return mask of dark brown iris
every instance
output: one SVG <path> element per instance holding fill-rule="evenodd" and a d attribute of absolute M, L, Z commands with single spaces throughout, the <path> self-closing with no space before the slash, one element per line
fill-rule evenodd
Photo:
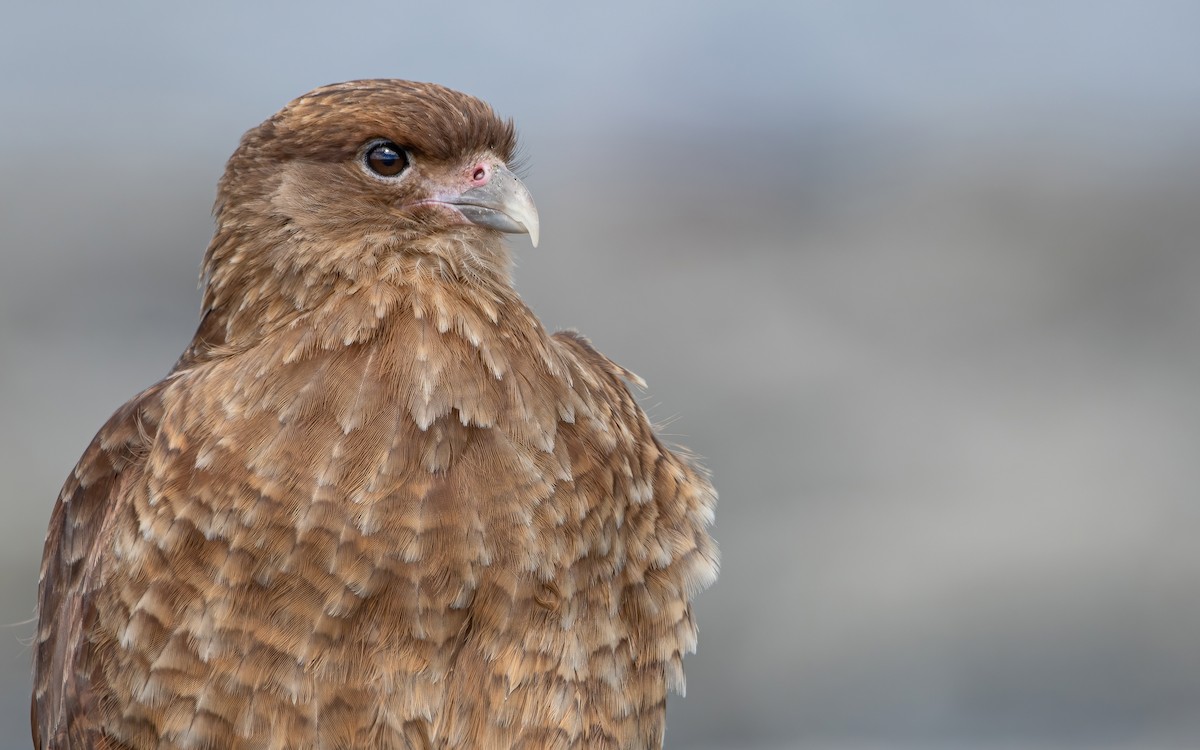
<path fill-rule="evenodd" d="M 376 144 L 367 151 L 365 158 L 368 167 L 376 174 L 387 177 L 396 176 L 405 170 L 409 164 L 408 156 L 404 149 L 391 142 L 384 141 Z"/>

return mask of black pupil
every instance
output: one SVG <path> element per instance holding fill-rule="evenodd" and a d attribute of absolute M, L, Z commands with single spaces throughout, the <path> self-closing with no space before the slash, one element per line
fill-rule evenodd
<path fill-rule="evenodd" d="M 368 163 L 375 172 L 387 176 L 397 175 L 406 165 L 406 158 L 398 148 L 390 144 L 380 144 L 373 147 L 368 154 Z"/>

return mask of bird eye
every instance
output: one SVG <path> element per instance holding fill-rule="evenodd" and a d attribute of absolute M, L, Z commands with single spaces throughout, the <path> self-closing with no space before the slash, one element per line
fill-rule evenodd
<path fill-rule="evenodd" d="M 364 159 L 367 166 L 371 171 L 381 176 L 388 177 L 396 176 L 405 170 L 409 165 L 409 159 L 406 151 L 392 142 L 384 141 L 371 146 L 366 153 Z"/>

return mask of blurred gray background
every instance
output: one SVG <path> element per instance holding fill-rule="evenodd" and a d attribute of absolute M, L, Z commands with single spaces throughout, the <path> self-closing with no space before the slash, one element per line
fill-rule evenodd
<path fill-rule="evenodd" d="M 670 435 L 703 456 L 719 487 L 723 576 L 699 601 L 700 652 L 688 661 L 689 693 L 669 704 L 670 748 L 1005 748 L 1200 748 L 1200 341 L 1200 5 L 1193 2 L 957 2 L 953 0 L 700 3 L 338 3 L 306 2 L 4 3 L 0 33 L 0 456 L 5 521 L 0 532 L 0 748 L 27 747 L 28 643 L 43 533 L 58 487 L 97 428 L 121 402 L 162 375 L 191 337 L 198 307 L 196 272 L 209 235 L 213 186 L 241 133 L 302 92 L 330 81 L 377 76 L 437 81 L 481 96 L 518 121 L 544 226 L 540 249 L 516 239 L 519 289 L 550 327 L 576 327 L 651 384 L 644 404 Z"/>

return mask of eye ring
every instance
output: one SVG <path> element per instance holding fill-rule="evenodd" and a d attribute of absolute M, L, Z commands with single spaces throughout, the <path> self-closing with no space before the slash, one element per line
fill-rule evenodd
<path fill-rule="evenodd" d="M 384 140 L 378 140 L 370 143 L 366 148 L 362 158 L 364 166 L 371 172 L 378 176 L 388 178 L 395 177 L 403 173 L 411 165 L 407 150 L 390 141 Z"/>

